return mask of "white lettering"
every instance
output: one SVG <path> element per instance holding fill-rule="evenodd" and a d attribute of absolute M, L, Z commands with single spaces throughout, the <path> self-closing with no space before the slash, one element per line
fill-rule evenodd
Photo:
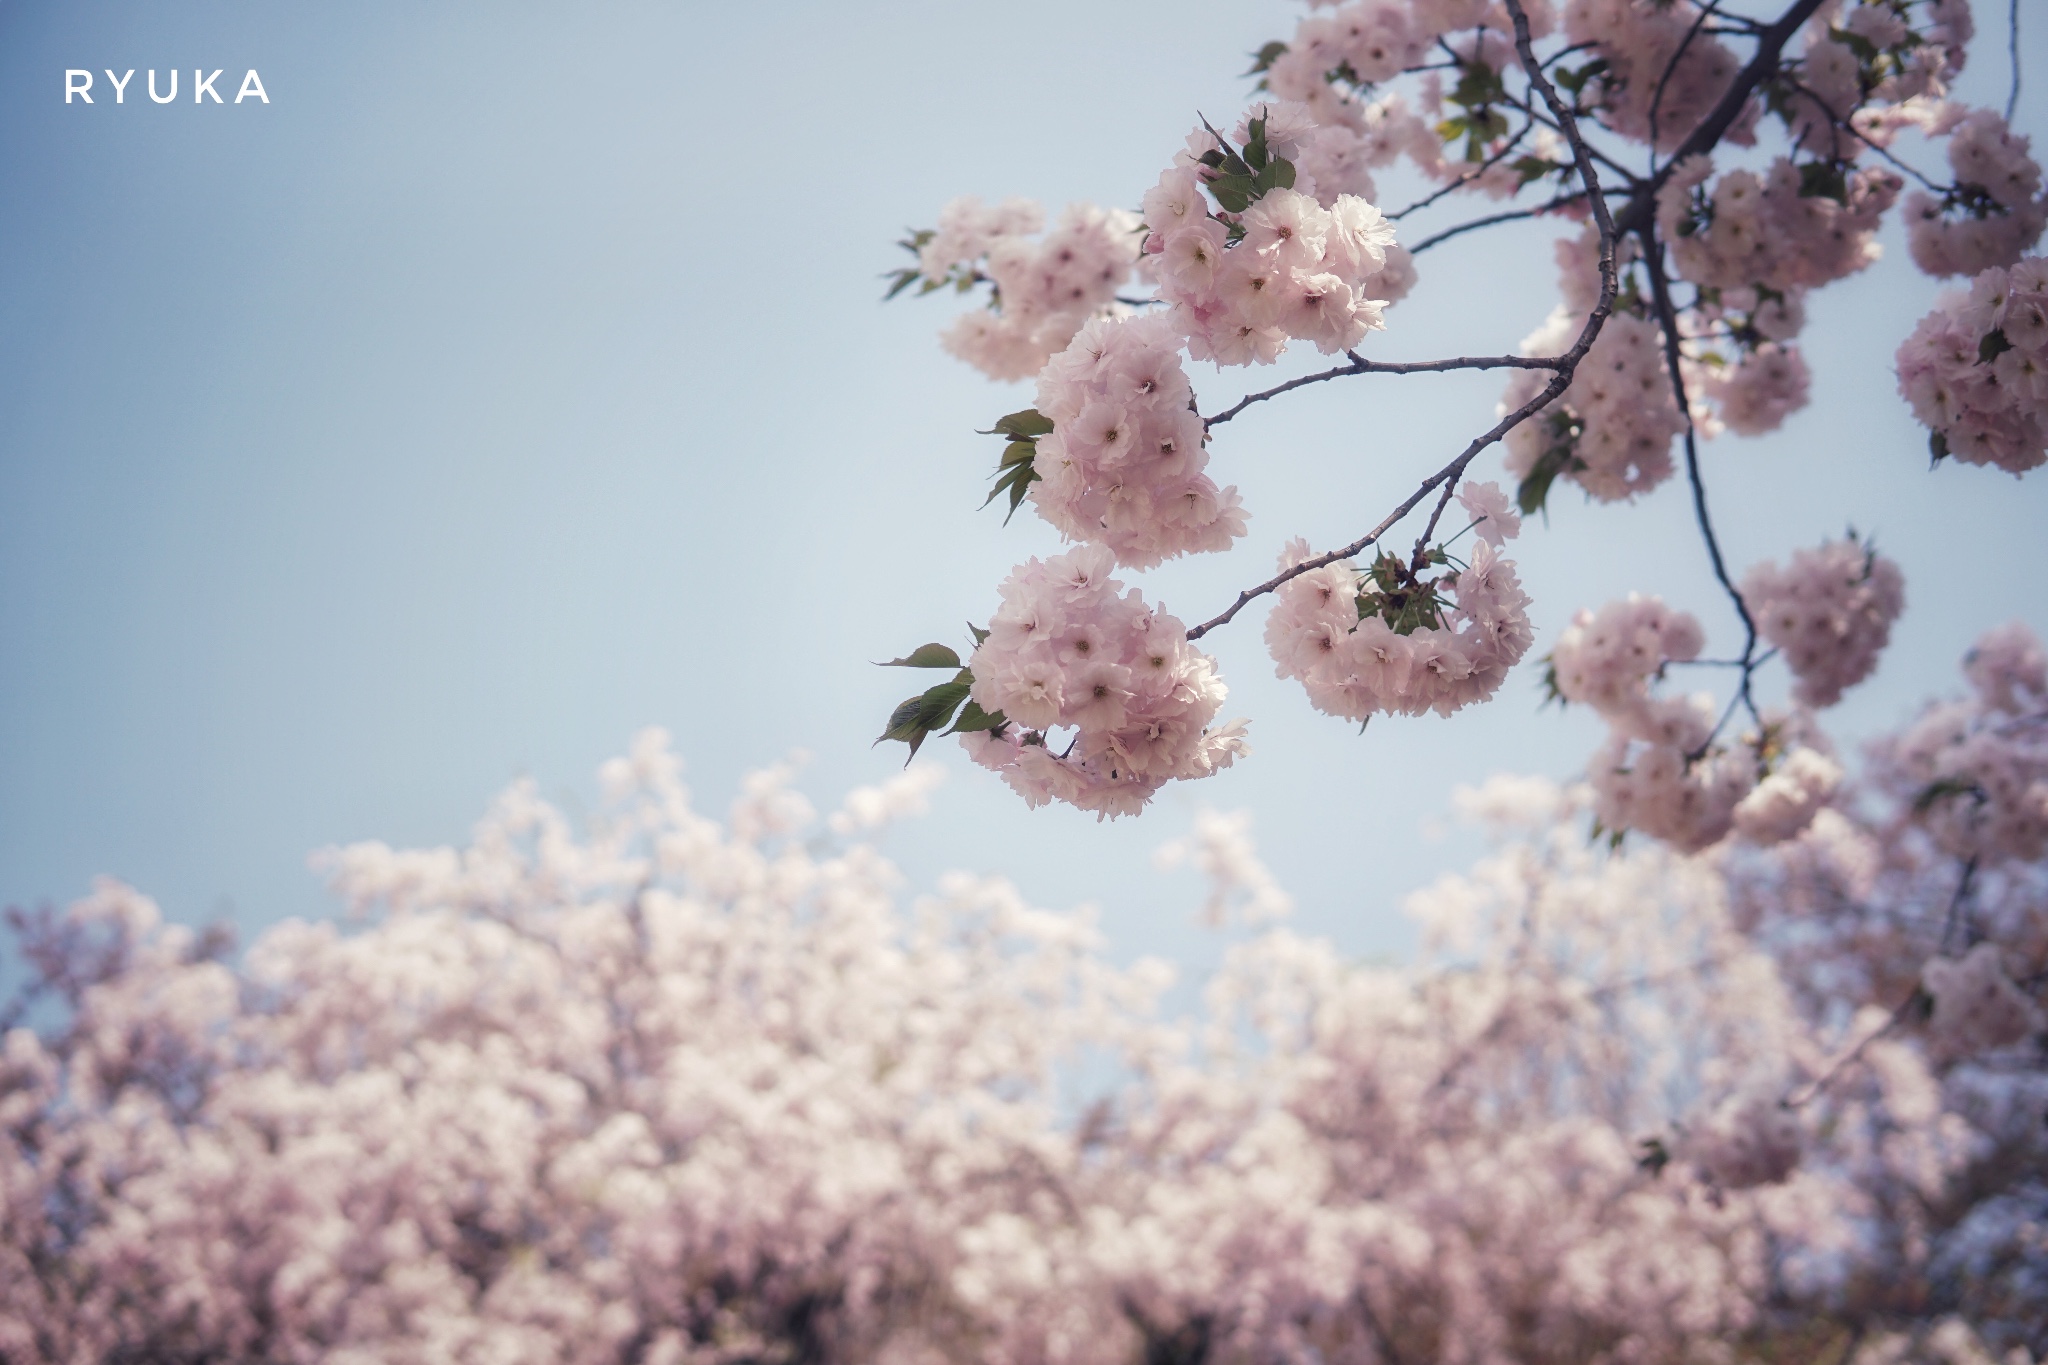
<path fill-rule="evenodd" d="M 116 79 L 111 69 L 107 69 L 106 73 L 116 93 L 117 104 L 125 103 L 125 85 L 131 80 L 135 69 L 129 69 L 122 78 Z"/>
<path fill-rule="evenodd" d="M 170 90 L 167 95 L 159 96 L 156 91 L 155 70 L 151 68 L 148 74 L 149 95 L 152 101 L 161 104 L 171 103 L 176 98 L 178 87 L 178 69 L 172 69 L 170 76 Z"/>
<path fill-rule="evenodd" d="M 222 99 L 212 88 L 212 84 L 222 73 L 222 69 L 216 69 L 212 74 L 201 79 L 203 73 L 195 68 L 194 104 L 202 102 L 202 95 L 211 97 L 215 103 L 223 103 Z"/>
<path fill-rule="evenodd" d="M 253 69 L 248 69 L 234 102 L 238 104 L 246 97 L 253 95 L 267 105 L 270 102 L 257 71 Z"/>
<path fill-rule="evenodd" d="M 92 73 L 87 70 L 67 69 L 65 73 L 65 104 L 71 104 L 74 95 L 82 97 L 86 103 L 90 104 L 94 102 L 89 92 L 93 81 Z M 83 85 L 78 84 L 75 78 L 83 77 Z"/>

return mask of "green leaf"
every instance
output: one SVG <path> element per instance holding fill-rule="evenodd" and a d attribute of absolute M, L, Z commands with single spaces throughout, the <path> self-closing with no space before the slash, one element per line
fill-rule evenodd
<path fill-rule="evenodd" d="M 1517 490 L 1517 504 L 1524 515 L 1532 515 L 1543 510 L 1552 485 L 1560 474 L 1584 468 L 1584 463 L 1575 455 L 1571 443 L 1571 432 L 1568 425 L 1565 430 L 1556 433 L 1559 440 L 1539 458 Z M 1552 418 L 1553 428 L 1561 421 L 1569 423 L 1562 413 Z"/>
<path fill-rule="evenodd" d="M 1261 197 L 1272 190 L 1292 188 L 1295 182 L 1295 170 L 1293 164 L 1283 158 L 1275 158 L 1255 177 L 1254 184 L 1257 194 Z"/>
<path fill-rule="evenodd" d="M 911 758 L 929 734 L 948 724 L 954 713 L 967 698 L 971 685 L 971 675 L 963 670 L 960 678 L 936 685 L 919 695 L 905 700 L 894 709 L 884 732 L 874 743 L 896 740 L 909 744 Z"/>
<path fill-rule="evenodd" d="M 1009 506 L 1004 519 L 1005 527 L 1026 496 L 1030 484 L 1041 479 L 1034 467 L 1019 467 L 1028 469 L 1028 476 L 1013 479 L 1009 493 Z"/>
<path fill-rule="evenodd" d="M 1003 416 L 997 421 L 992 429 L 978 434 L 1002 434 L 1017 438 L 1034 438 L 1051 433 L 1054 428 L 1054 423 L 1032 407 Z"/>
<path fill-rule="evenodd" d="M 2002 328 L 1994 328 L 1981 339 L 1978 351 L 1978 363 L 1989 363 L 1999 355 L 2014 348 Z"/>
<path fill-rule="evenodd" d="M 998 476 L 990 493 L 981 506 L 985 507 L 1006 491 L 1009 496 L 1009 507 L 1004 520 L 1006 526 L 1025 497 L 1030 484 L 1040 479 L 1033 460 L 1028 457 L 1012 462 L 1008 455 L 1020 442 L 1008 447 L 1003 464 L 999 466 Z M 1035 445 L 1026 445 L 1027 450 L 1035 453 Z"/>
<path fill-rule="evenodd" d="M 902 267 L 884 274 L 882 278 L 892 282 L 884 296 L 884 302 L 892 300 L 922 277 L 922 271 L 916 267 Z"/>
<path fill-rule="evenodd" d="M 1555 78 L 1556 84 L 1572 93 L 1575 97 L 1581 94 L 1585 86 L 1592 78 L 1605 72 L 1610 64 L 1603 58 L 1595 60 L 1576 70 L 1560 69 Z"/>
<path fill-rule="evenodd" d="M 1847 47 L 1856 55 L 1860 62 L 1866 66 L 1875 61 L 1880 51 L 1868 38 L 1838 26 L 1830 25 L 1828 30 L 1830 38 Z"/>
<path fill-rule="evenodd" d="M 961 660 L 953 649 L 938 643 L 927 643 L 912 651 L 909 655 L 891 660 L 877 666 L 900 666 L 920 668 L 961 668 Z"/>
<path fill-rule="evenodd" d="M 1031 461 L 1035 456 L 1035 440 L 1017 440 L 1006 446 L 999 465 L 999 469 L 1007 468 L 1013 465 Z"/>
<path fill-rule="evenodd" d="M 1561 466 L 1544 461 L 1540 461 L 1517 488 L 1517 504 L 1522 515 L 1531 516 L 1544 509 L 1550 489 Z"/>
<path fill-rule="evenodd" d="M 1482 62 L 1472 62 L 1462 66 L 1460 81 L 1448 97 L 1455 103 L 1471 108 L 1479 108 L 1502 100 L 1505 96 L 1505 90 L 1499 75 L 1493 68 Z"/>
<path fill-rule="evenodd" d="M 945 734 L 987 731 L 999 729 L 1009 722 L 1001 711 L 990 713 L 984 711 L 970 698 L 949 730 Z"/>
<path fill-rule="evenodd" d="M 1265 139 L 1266 119 L 1262 116 L 1250 121 L 1247 130 L 1247 137 L 1243 158 L 1248 168 L 1255 171 L 1264 169 L 1269 157 Z"/>
<path fill-rule="evenodd" d="M 1846 205 L 1848 194 L 1844 164 L 1833 161 L 1815 161 L 1800 165 L 1801 183 L 1799 193 L 1800 197 L 1825 197 Z"/>
<path fill-rule="evenodd" d="M 1243 74 L 1247 77 L 1264 73 L 1288 50 L 1288 45 L 1281 41 L 1276 40 L 1265 43 L 1253 57 L 1253 66 Z"/>
<path fill-rule="evenodd" d="M 1945 434 L 1939 431 L 1931 431 L 1929 438 L 1929 447 L 1932 458 L 1931 463 L 1937 465 L 1951 454 Z"/>
<path fill-rule="evenodd" d="M 990 630 L 976 626 L 970 622 L 968 625 L 968 629 L 973 637 L 977 646 L 988 638 Z"/>
<path fill-rule="evenodd" d="M 1243 177 L 1229 177 L 1219 176 L 1210 182 L 1210 191 L 1221 209 L 1233 213 L 1243 213 L 1255 196 L 1251 182 Z"/>

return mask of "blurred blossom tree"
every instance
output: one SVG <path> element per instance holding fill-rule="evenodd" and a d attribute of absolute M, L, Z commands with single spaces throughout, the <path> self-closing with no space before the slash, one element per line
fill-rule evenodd
<path fill-rule="evenodd" d="M 1076 207 L 1048 233 L 1034 205 L 950 204 L 893 291 L 986 293 L 945 344 L 996 378 L 1038 377 L 1035 406 L 1005 415 L 993 500 L 1031 504 L 1077 548 L 1018 568 L 965 651 L 930 643 L 893 662 L 947 676 L 896 710 L 885 739 L 950 732 L 1029 800 L 1133 814 L 1168 780 L 1203 777 L 1248 752 L 1201 639 L 1262 596 L 1275 666 L 1333 716 L 1451 712 L 1490 698 L 1533 641 L 1509 544 L 1563 482 L 1623 502 L 1684 470 L 1706 550 L 1745 640 L 1736 658 L 1708 662 L 1695 615 L 1635 596 L 1580 614 L 1546 659 L 1552 695 L 1609 723 L 1582 783 L 1498 777 L 1460 800 L 1497 842 L 1483 863 L 1412 898 L 1426 947 L 1408 967 L 1364 967 L 1281 927 L 1289 905 L 1236 818 L 1205 816 L 1161 861 L 1193 861 L 1234 944 L 1193 1018 L 1163 1013 L 1164 964 L 1112 965 L 1086 916 L 1032 910 L 1005 881 L 955 876 L 906 906 L 869 833 L 922 807 L 936 774 L 916 767 L 818 821 L 780 769 L 753 778 L 723 823 L 693 811 L 665 736 L 651 731 L 603 772 L 611 804 L 582 830 L 518 786 L 458 852 L 357 845 L 324 856 L 356 927 L 279 925 L 240 961 L 114 882 L 65 911 L 13 916 L 30 971 L 0 1052 L 0 1361 L 1145 1362 L 2034 1363 L 2048 1348 L 2048 651 L 2021 625 L 1991 628 L 1963 662 L 1965 689 L 1848 760 L 1815 719 L 1875 668 L 1905 597 L 1899 569 L 1854 535 L 1734 574 L 1722 559 L 1701 477 L 1701 439 L 1769 430 L 1806 401 L 1805 295 L 1869 264 L 1876 225 L 1903 193 L 1915 263 L 1965 280 L 1899 347 L 1898 378 L 1937 459 L 2024 472 L 2048 457 L 2048 261 L 2030 255 L 2048 214 L 2039 171 L 2002 116 L 1948 98 L 1973 28 L 1964 0 L 1805 0 L 1756 16 L 1710 0 L 1361 0 L 1316 9 L 1256 55 L 1257 100 L 1227 132 L 1202 123 L 1135 213 Z M 1216 428 L 1302 385 L 1451 368 L 1509 371 L 1497 419 L 1349 546 L 1290 545 L 1276 573 L 1190 629 L 1111 576 L 1231 545 L 1245 530 L 1239 495 L 1209 473 Z M 1395 363 L 1360 354 L 1437 242 L 1533 215 L 1580 225 L 1558 248 L 1562 304 L 1518 354 Z M 1267 364 L 1294 341 L 1341 360 L 1202 416 L 1182 360 Z M 1471 195 L 1528 201 L 1402 244 L 1396 224 Z M 1730 683 L 1720 707 L 1660 691 L 1673 666 L 1716 662 Z M 1371 174 L 1405 157 L 1437 188 L 1384 213 Z M 1908 129 L 1948 150 L 1940 180 L 1894 150 Z M 1793 706 L 1759 706 L 1752 681 L 1782 662 Z M 1466 478 L 1500 441 L 1515 490 Z"/>

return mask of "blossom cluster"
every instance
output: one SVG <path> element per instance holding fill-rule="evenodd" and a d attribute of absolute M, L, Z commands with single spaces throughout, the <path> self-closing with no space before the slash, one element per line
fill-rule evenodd
<path fill-rule="evenodd" d="M 1998 944 L 1982 941 L 1959 958 L 1934 958 L 1923 969 L 1923 982 L 1932 1001 L 1929 1030 L 1949 1052 L 1966 1055 L 2010 1046 L 2030 1038 L 2043 1029 L 2043 1014 L 2005 972 Z"/>
<path fill-rule="evenodd" d="M 1951 104 L 1930 121 L 1929 132 L 1947 134 L 1947 157 L 1957 180 L 1954 188 L 1940 198 L 1921 191 L 1909 196 L 1905 207 L 1910 251 L 1916 264 L 1930 276 L 1975 275 L 1991 267 L 2009 265 L 2038 242 L 2048 219 L 2048 192 L 2044 192 L 2041 169 L 2029 154 L 2029 139 L 2011 132 L 2003 116 L 1992 110 L 1969 110 Z"/>
<path fill-rule="evenodd" d="M 1180 361 L 1180 341 L 1165 316 L 1090 321 L 1039 374 L 1036 409 L 1053 427 L 1036 441 L 1029 495 L 1041 514 L 1070 540 L 1106 546 L 1124 568 L 1145 568 L 1184 553 L 1223 550 L 1246 531 L 1236 487 L 1220 489 L 1206 472 L 1205 429 Z"/>
<path fill-rule="evenodd" d="M 1380 328 L 1387 298 L 1372 291 L 1386 265 L 1395 230 L 1373 204 L 1353 194 L 1337 195 L 1327 208 L 1302 188 L 1274 186 L 1227 219 L 1209 211 L 1200 156 L 1225 145 L 1205 130 L 1196 130 L 1178 161 L 1144 197 L 1146 257 L 1191 356 L 1225 365 L 1269 363 L 1281 354 L 1290 338 L 1311 341 L 1325 354 L 1346 351 Z M 1252 120 L 1262 126 L 1251 142 L 1276 164 L 1285 160 L 1284 130 L 1267 130 L 1267 116 Z"/>
<path fill-rule="evenodd" d="M 1839 541 L 1828 541 L 1816 549 L 1798 549 L 1784 568 L 1768 561 L 1754 566 L 1743 579 L 1739 590 L 1760 634 L 1781 652 L 1796 680 L 1794 696 L 1803 705 L 1819 708 L 1835 705 L 1845 690 L 1869 676 L 1889 638 L 1890 627 L 1904 609 L 1904 580 L 1898 566 L 1852 534 Z"/>
<path fill-rule="evenodd" d="M 2048 461 L 2048 257 L 2028 256 L 2007 268 L 1992 265 L 1976 275 L 1967 292 L 1947 292 L 1896 352 L 1899 390 L 1929 430 L 1936 457 L 1951 456 L 1970 464 L 1994 465 L 2016 475 Z"/>
<path fill-rule="evenodd" d="M 1673 473 L 1671 444 L 1684 429 L 1684 419 L 1671 395 L 1661 331 L 1655 323 L 1625 312 L 1610 317 L 1577 367 L 1571 385 L 1556 400 L 1509 432 L 1505 439 L 1507 469 L 1527 486 L 1545 491 L 1556 477 L 1570 479 L 1598 501 L 1629 500 L 1656 487 Z M 1578 336 L 1584 319 L 1561 307 L 1521 345 L 1523 355 L 1552 356 L 1564 353 Z M 1499 406 L 1503 414 L 1526 405 L 1550 382 L 1547 370 L 1521 370 L 1510 380 Z"/>
<path fill-rule="evenodd" d="M 1740 435 L 1757 436 L 1778 429 L 1791 414 L 1807 406 L 1811 375 L 1799 348 L 1774 342 L 1762 342 L 1743 351 L 1734 362 L 1709 367 L 1693 381 L 1699 394 L 1715 403 L 1719 425 Z"/>
<path fill-rule="evenodd" d="M 1658 219 L 1680 277 L 1710 289 L 1760 288 L 1794 296 L 1859 272 L 1880 257 L 1874 232 L 1902 189 L 1902 178 L 1886 168 L 1866 167 L 1846 172 L 1840 185 L 1818 193 L 1809 172 L 1788 157 L 1777 157 L 1763 174 L 1740 168 L 1725 173 L 1707 187 L 1714 163 L 1703 154 L 1681 162 L 1658 195 Z"/>
<path fill-rule="evenodd" d="M 1844 779 L 1843 769 L 1832 757 L 1818 748 L 1803 744 L 1791 749 L 1736 805 L 1731 813 L 1734 828 L 1752 843 L 1767 846 L 1780 843 L 1802 834 L 1836 794 Z"/>
<path fill-rule="evenodd" d="M 1893 791 L 1948 855 L 1985 865 L 2036 861 L 2048 853 L 2048 654 L 2025 626 L 2015 623 L 1987 632 L 1972 649 L 1964 670 L 1974 693 L 1968 700 L 1937 703 L 1879 749 Z"/>
<path fill-rule="evenodd" d="M 1519 531 L 1519 519 L 1496 484 L 1468 484 L 1459 495 L 1480 536 L 1466 564 L 1438 580 L 1426 579 L 1391 557 L 1383 557 L 1367 575 L 1350 560 L 1338 560 L 1296 575 L 1278 588 L 1264 636 L 1279 677 L 1301 681 L 1311 704 L 1323 712 L 1363 722 L 1375 714 L 1446 715 L 1492 696 L 1532 642 L 1526 597 L 1512 561 L 1499 556 L 1496 548 Z M 1284 571 L 1312 558 L 1308 543 L 1296 539 L 1282 550 L 1279 567 Z"/>
<path fill-rule="evenodd" d="M 1028 378 L 1065 347 L 1085 321 L 1117 310 L 1117 292 L 1131 276 L 1139 242 L 1136 217 L 1125 210 L 1106 210 L 1084 204 L 1070 205 L 1052 230 L 1034 238 L 1043 226 L 1043 213 L 1035 203 L 1013 198 L 992 209 L 971 196 L 954 200 L 941 211 L 938 228 L 918 248 L 918 269 L 929 288 L 952 282 L 966 287 L 985 280 L 994 286 L 988 308 L 964 314 L 942 335 L 942 344 L 952 354 L 998 381 Z"/>
<path fill-rule="evenodd" d="M 1698 26 L 1678 7 L 1624 0 L 1568 0 L 1564 7 L 1564 35 L 1568 44 L 1594 46 L 1606 58 L 1607 67 L 1593 78 L 1602 124 L 1630 140 L 1651 143 L 1657 152 L 1671 152 L 1720 98 L 1741 64 L 1733 52 L 1715 37 L 1697 31 Z M 1731 140 L 1751 142 L 1756 115 L 1752 109 L 1730 135 Z"/>
<path fill-rule="evenodd" d="M 1182 623 L 1109 576 L 1115 560 L 1106 548 L 1088 545 L 1048 560 L 1033 559 L 1015 569 L 1001 587 L 1002 604 L 970 659 L 973 701 L 986 713 L 1005 716 L 1007 725 L 961 736 L 973 760 L 1001 774 L 1007 783 L 1035 807 L 1055 798 L 1105 817 L 1138 812 L 1167 780 L 1206 777 L 1248 751 L 1242 722 L 1211 726 L 1227 693 L 1211 658 L 1189 644 Z M 1055 754 L 1053 730 L 1074 731 L 1067 747 Z"/>
<path fill-rule="evenodd" d="M 1776 429 L 1807 402 L 1811 375 L 1793 340 L 1805 324 L 1807 292 L 1861 270 L 1880 256 L 1874 232 L 1901 190 L 1901 178 L 1887 169 L 1865 167 L 1838 174 L 1831 164 L 1801 164 L 1779 156 L 1763 174 L 1736 168 L 1711 184 L 1712 160 L 1702 154 L 1682 161 L 1658 195 L 1658 217 L 1677 275 L 1701 287 L 1698 301 L 1682 314 L 1688 386 L 1718 409 L 1707 433 L 1723 428 L 1751 437 Z"/>
<path fill-rule="evenodd" d="M 1632 596 L 1592 612 L 1582 610 L 1559 638 L 1551 654 L 1551 681 L 1560 699 L 1591 706 L 1609 723 L 1610 734 L 1587 761 L 1598 821 L 1609 831 L 1639 830 L 1690 851 L 1719 841 L 1733 827 L 1735 810 L 1756 784 L 1755 764 L 1746 754 L 1710 747 L 1716 722 L 1710 697 L 1651 697 L 1650 684 L 1670 663 L 1695 660 L 1705 640 L 1697 619 L 1667 606 L 1660 599 Z"/>

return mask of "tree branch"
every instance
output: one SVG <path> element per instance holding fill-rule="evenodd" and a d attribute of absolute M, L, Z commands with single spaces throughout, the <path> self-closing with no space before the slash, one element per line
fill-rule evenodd
<path fill-rule="evenodd" d="M 1671 77 L 1694 39 L 1718 9 L 1720 0 L 1709 0 L 1672 54 L 1658 80 L 1648 112 L 1648 140 L 1653 169 L 1658 136 L 1659 114 L 1662 100 Z"/>
<path fill-rule="evenodd" d="M 1558 196 L 1545 204 L 1525 209 L 1508 211 L 1479 218 L 1437 233 L 1408 249 L 1411 255 L 1418 255 L 1436 245 L 1470 231 L 1506 222 L 1538 217 L 1585 198 L 1584 191 L 1577 191 L 1569 194 Z"/>
<path fill-rule="evenodd" d="M 1847 132 L 1896 169 L 1915 180 L 1934 194 L 1947 195 L 1953 191 L 1953 186 L 1938 184 L 1879 144 L 1855 127 L 1852 120 L 1839 114 L 1816 93 L 1795 78 L 1789 76 L 1784 79 L 1789 87 L 1825 112 L 1838 129 Z"/>
<path fill-rule="evenodd" d="M 1396 222 L 1409 215 L 1433 204 L 1445 196 L 1468 184 L 1496 165 L 1520 145 L 1535 125 L 1535 120 L 1531 117 L 1500 150 L 1475 167 L 1424 197 L 1388 217 L 1388 221 Z"/>
<path fill-rule="evenodd" d="M 1740 115 L 1749 98 L 1760 84 L 1777 73 L 1783 47 L 1826 0 L 1798 0 L 1774 23 L 1759 31 L 1759 47 L 1708 115 L 1685 138 L 1662 167 L 1638 187 L 1614 223 L 1618 234 L 1626 237 L 1654 219 L 1657 194 L 1679 163 L 1693 155 L 1712 150 Z"/>
<path fill-rule="evenodd" d="M 2015 112 L 2021 86 L 2019 0 L 2009 0 L 2008 44 L 2010 65 L 2010 88 L 2004 111 L 2006 121 L 2010 122 Z"/>
<path fill-rule="evenodd" d="M 1298 388 L 1335 378 L 1368 373 L 1403 374 L 1446 372 L 1502 368 L 1555 369 L 1560 362 L 1556 357 L 1530 357 L 1515 355 L 1476 357 L 1454 357 L 1441 360 L 1409 362 L 1379 362 L 1366 360 L 1352 352 L 1346 352 L 1348 363 L 1328 370 L 1286 381 L 1269 389 L 1248 395 L 1229 408 L 1204 420 L 1206 428 L 1230 421 L 1254 403 L 1265 401 Z"/>
<path fill-rule="evenodd" d="M 1714 574 L 1732 602 L 1746 632 L 1737 697 L 1761 727 L 1762 721 L 1752 695 L 1758 633 L 1753 617 L 1728 573 L 1709 512 L 1697 452 L 1697 436 L 1682 371 L 1677 317 L 1663 263 L 1660 243 L 1655 238 L 1654 221 L 1639 231 L 1657 319 L 1662 332 L 1668 375 L 1675 401 L 1685 425 L 1683 435 L 1687 472 L 1697 522 L 1705 542 Z M 1727 723 L 1725 714 L 1715 732 Z"/>

